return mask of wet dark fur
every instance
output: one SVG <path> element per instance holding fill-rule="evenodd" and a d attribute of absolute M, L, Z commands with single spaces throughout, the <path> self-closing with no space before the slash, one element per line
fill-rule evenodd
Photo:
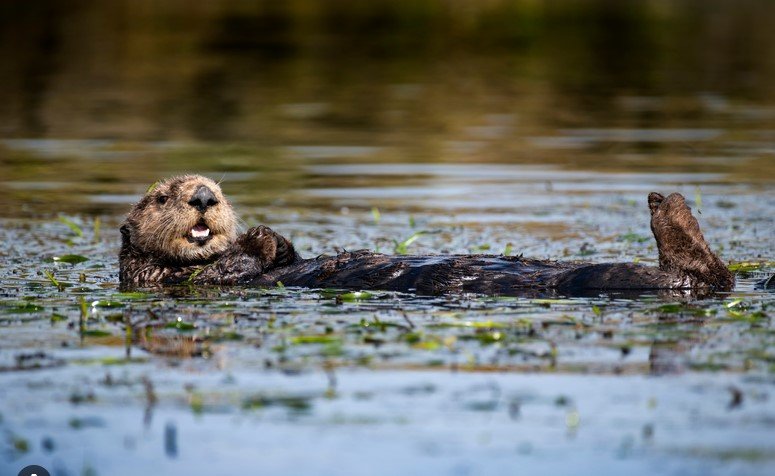
<path fill-rule="evenodd" d="M 167 180 L 150 192 L 131 210 L 122 228 L 123 240 L 120 258 L 120 278 L 123 285 L 141 286 L 187 282 L 202 284 L 245 284 L 274 287 L 279 282 L 286 286 L 325 288 L 388 290 L 426 294 L 456 294 L 468 292 L 497 295 L 523 295 L 550 291 L 567 295 L 596 290 L 697 289 L 730 290 L 734 285 L 734 277 L 707 245 L 696 221 L 681 194 L 671 194 L 666 198 L 656 193 L 649 194 L 648 203 L 651 213 L 651 225 L 659 250 L 659 268 L 627 263 L 595 264 L 572 262 L 559 262 L 489 255 L 455 255 L 393 256 L 363 251 L 342 253 L 336 256 L 301 259 L 289 241 L 266 227 L 255 227 L 236 238 L 231 209 L 217 185 L 203 176 L 183 176 Z M 175 241 L 201 220 L 218 233 L 221 245 L 205 253 L 198 244 Z M 188 204 L 193 190 L 199 190 L 203 184 L 212 190 L 218 201 L 210 210 L 193 210 Z M 143 236 L 143 230 L 157 229 L 156 221 L 168 222 L 167 241 L 154 242 L 154 236 Z M 164 244 L 174 242 L 180 247 L 168 253 Z M 161 195 L 167 196 L 169 205 L 158 203 Z M 150 220 L 154 226 L 143 223 Z"/>

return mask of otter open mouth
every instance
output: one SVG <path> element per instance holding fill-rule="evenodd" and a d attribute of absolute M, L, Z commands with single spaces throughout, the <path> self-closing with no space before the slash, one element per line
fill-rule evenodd
<path fill-rule="evenodd" d="M 199 223 L 194 226 L 186 237 L 189 242 L 196 243 L 201 245 L 204 244 L 212 238 L 211 232 L 209 228 L 205 223 Z"/>

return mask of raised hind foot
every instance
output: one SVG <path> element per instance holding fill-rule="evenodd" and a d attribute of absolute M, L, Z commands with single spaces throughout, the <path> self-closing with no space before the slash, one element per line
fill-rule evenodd
<path fill-rule="evenodd" d="M 665 197 L 659 193 L 651 192 L 648 197 L 648 203 L 651 214 L 651 229 L 656 240 L 659 253 L 659 268 L 664 271 L 678 273 L 687 277 L 690 281 L 692 287 L 703 287 L 710 286 L 718 290 L 731 290 L 734 286 L 734 277 L 720 259 L 712 252 L 701 231 L 698 223 L 681 194 L 673 193 Z"/>

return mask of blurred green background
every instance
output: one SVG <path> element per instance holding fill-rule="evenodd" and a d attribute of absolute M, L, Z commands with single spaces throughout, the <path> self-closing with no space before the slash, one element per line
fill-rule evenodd
<path fill-rule="evenodd" d="M 522 135 L 552 127 L 597 126 L 672 127 L 687 123 L 719 124 L 709 116 L 732 101 L 749 110 L 749 121 L 767 119 L 772 127 L 775 67 L 775 3 L 766 0 L 716 1 L 522 0 L 373 0 L 207 1 L 76 1 L 3 2 L 0 8 L 0 134 L 4 137 L 100 138 L 138 140 L 246 140 L 266 143 L 313 142 L 345 136 L 350 141 L 414 144 L 461 133 L 461 127 L 486 122 L 486 114 L 517 114 Z"/>
<path fill-rule="evenodd" d="M 38 189 L 52 190 L 51 182 L 79 183 L 78 189 L 98 193 L 136 193 L 160 176 L 186 171 L 263 174 L 250 190 L 284 190 L 321 185 L 304 168 L 308 162 L 553 164 L 571 170 L 593 171 L 722 172 L 726 180 L 769 185 L 775 176 L 775 27 L 775 3 L 768 1 L 474 0 L 186 1 L 3 1 L 0 8 L 0 187 L 18 208 L 40 200 L 45 211 L 53 200 L 65 210 L 99 212 L 112 209 L 76 207 L 66 195 L 47 199 L 40 190 L 30 194 L 30 182 L 43 183 Z"/>

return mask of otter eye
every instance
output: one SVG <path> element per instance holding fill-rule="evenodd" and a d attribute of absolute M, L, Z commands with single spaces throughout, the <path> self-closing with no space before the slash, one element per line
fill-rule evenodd
<path fill-rule="evenodd" d="M 156 201 L 160 204 L 165 204 L 168 200 L 169 197 L 165 195 L 161 195 L 157 197 Z"/>

